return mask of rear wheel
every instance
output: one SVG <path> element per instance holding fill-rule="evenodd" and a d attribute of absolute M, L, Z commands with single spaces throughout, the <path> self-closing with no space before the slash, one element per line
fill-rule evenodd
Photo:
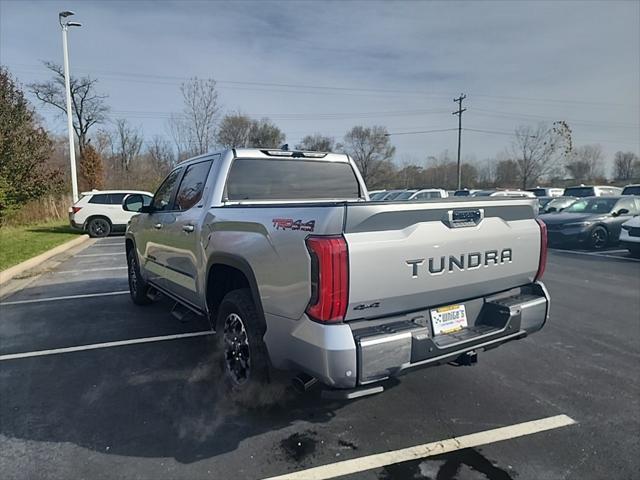
<path fill-rule="evenodd" d="M 91 238 L 100 238 L 105 237 L 109 235 L 111 231 L 111 223 L 105 218 L 100 217 L 91 219 L 87 225 L 87 230 Z"/>
<path fill-rule="evenodd" d="M 128 280 L 130 295 L 135 305 L 147 305 L 153 302 L 147 295 L 149 288 L 147 283 L 140 274 L 140 272 L 136 254 L 134 248 L 131 248 L 127 254 L 128 274 Z"/>
<path fill-rule="evenodd" d="M 249 386 L 267 383 L 269 379 L 269 364 L 263 337 L 265 331 L 264 324 L 259 315 L 248 289 L 230 291 L 221 302 L 217 318 L 217 329 L 220 340 L 219 344 L 222 351 L 222 366 L 229 385 L 236 390 L 244 390 Z"/>
<path fill-rule="evenodd" d="M 591 231 L 589 235 L 589 245 L 592 249 L 596 250 L 600 250 L 606 247 L 609 240 L 609 236 L 608 232 L 604 227 L 600 226 L 595 226 Z"/>

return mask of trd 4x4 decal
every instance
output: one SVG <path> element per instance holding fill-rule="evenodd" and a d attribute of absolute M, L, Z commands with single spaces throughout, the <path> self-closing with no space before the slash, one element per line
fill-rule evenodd
<path fill-rule="evenodd" d="M 274 226 L 278 231 L 279 229 L 286 230 L 288 229 L 293 230 L 299 230 L 309 232 L 313 232 L 315 227 L 315 220 L 312 220 L 305 222 L 299 219 L 297 220 L 291 219 L 277 218 L 272 220 Z"/>

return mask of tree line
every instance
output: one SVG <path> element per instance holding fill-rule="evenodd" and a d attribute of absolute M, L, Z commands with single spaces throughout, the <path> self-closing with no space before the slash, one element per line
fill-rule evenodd
<path fill-rule="evenodd" d="M 167 134 L 146 138 L 142 129 L 123 118 L 111 118 L 106 95 L 100 92 L 97 78 L 86 76 L 70 78 L 73 127 L 77 142 L 80 189 L 105 188 L 130 188 L 154 190 L 167 173 L 181 160 L 220 148 L 241 148 L 245 147 L 278 148 L 286 142 L 285 133 L 269 118 L 254 119 L 239 111 L 223 112 L 214 79 L 191 78 L 180 85 L 183 109 L 171 115 L 166 124 Z M 0 216 L 31 199 L 68 189 L 68 154 L 66 138 L 48 133 L 22 88 L 6 68 L 0 66 Z M 573 182 L 605 181 L 603 150 L 599 145 L 573 146 L 571 127 L 565 122 L 559 121 L 552 124 L 524 125 L 516 128 L 510 145 L 493 158 L 480 161 L 465 160 L 462 165 L 462 184 L 468 188 L 510 187 L 515 188 L 531 187 L 542 182 L 557 183 L 570 176 Z M 305 136 L 294 149 L 346 152 L 353 158 L 369 188 L 455 188 L 457 181 L 457 165 L 449 151 L 399 164 L 394 159 L 396 150 L 385 126 L 353 126 L 340 140 L 316 132 Z M 35 102 L 51 107 L 62 116 L 66 116 L 63 69 L 55 63 L 44 62 L 51 75 L 49 80 L 26 85 Z M 614 159 L 614 178 L 623 183 L 640 177 L 640 162 L 636 153 L 618 151 Z"/>

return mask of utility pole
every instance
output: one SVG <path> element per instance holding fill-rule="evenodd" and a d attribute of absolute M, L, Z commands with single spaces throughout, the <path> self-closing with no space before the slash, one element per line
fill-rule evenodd
<path fill-rule="evenodd" d="M 65 84 L 66 108 L 68 127 L 70 165 L 72 185 L 72 193 L 73 203 L 78 202 L 78 191 L 75 154 L 72 105 L 70 86 L 70 79 L 67 36 L 68 27 L 80 27 L 81 23 L 75 22 L 62 21 L 67 17 L 74 15 L 73 11 L 64 11 L 59 13 L 59 21 L 62 31 L 63 53 L 63 57 Z"/>
<path fill-rule="evenodd" d="M 462 108 L 462 100 L 466 99 L 466 95 L 461 93 L 461 95 L 453 100 L 454 102 L 458 103 L 458 110 L 452 113 L 454 115 L 458 115 L 458 140 L 457 163 L 457 188 L 459 191 L 462 187 L 461 186 L 461 143 L 462 121 L 462 113 L 467 110 Z"/>

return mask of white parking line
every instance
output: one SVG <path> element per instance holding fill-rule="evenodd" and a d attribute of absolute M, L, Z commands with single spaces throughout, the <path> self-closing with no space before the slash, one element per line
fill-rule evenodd
<path fill-rule="evenodd" d="M 402 449 L 338 462 L 269 478 L 264 480 L 314 480 L 329 479 L 395 464 L 411 460 L 415 460 L 463 449 L 475 447 L 541 432 L 575 424 L 577 422 L 566 415 L 555 416 L 499 428 Z"/>
<path fill-rule="evenodd" d="M 179 334 L 151 337 L 138 338 L 126 340 L 100 343 L 54 349 L 36 351 L 12 354 L 0 355 L 0 361 L 34 357 L 67 353 L 90 350 L 109 348 L 128 345 L 148 343 L 210 335 L 215 334 L 212 330 L 203 331 Z"/>
<path fill-rule="evenodd" d="M 96 268 L 84 269 L 72 270 L 50 271 L 49 274 L 70 274 L 90 272 L 112 271 L 117 270 L 125 270 L 128 268 L 125 266 L 121 267 L 116 267 Z"/>
<path fill-rule="evenodd" d="M 617 255 L 609 255 L 608 253 L 622 252 L 626 252 L 626 250 L 619 250 L 600 252 L 584 252 L 571 250 L 559 249 L 553 249 L 553 251 L 578 255 L 592 256 L 599 257 L 604 257 L 618 259 L 635 262 L 640 262 L 640 259 L 633 258 L 629 257 L 625 257 Z"/>
<path fill-rule="evenodd" d="M 13 301 L 5 302 L 0 302 L 0 306 L 15 305 L 22 304 L 39 303 L 44 302 L 65 300 L 82 298 L 86 298 L 106 296 L 111 296 L 118 295 L 129 294 L 128 290 L 123 291 L 119 291 L 100 293 L 86 294 L 66 296 L 44 298 L 24 300 Z"/>
<path fill-rule="evenodd" d="M 122 252 L 108 253 L 85 254 L 77 255 L 75 257 L 75 258 L 86 257 L 92 257 L 105 256 L 124 255 L 125 253 L 123 250 Z"/>

